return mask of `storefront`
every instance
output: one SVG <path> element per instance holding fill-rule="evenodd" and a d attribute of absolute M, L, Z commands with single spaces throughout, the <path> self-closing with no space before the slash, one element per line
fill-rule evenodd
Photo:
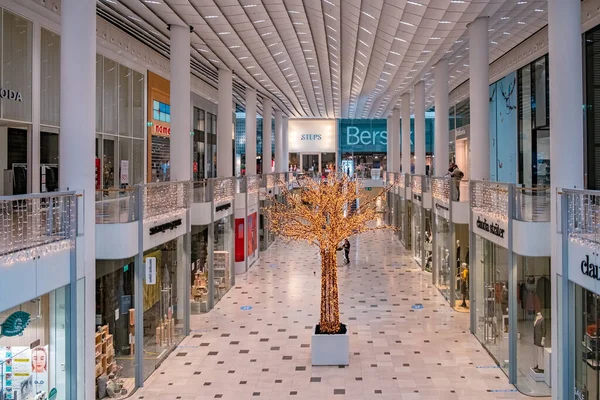
<path fill-rule="evenodd" d="M 335 171 L 336 167 L 336 121 L 333 119 L 289 119 L 288 137 L 290 168 L 293 171 L 297 171 L 317 176 L 321 176 Z"/>
<path fill-rule="evenodd" d="M 451 184 L 450 179 L 434 177 L 432 180 L 432 187 L 433 239 L 433 282 L 445 299 L 452 304 L 452 286 L 454 278 L 456 275 L 455 263 L 451 261 L 455 258 L 451 253 L 452 243 L 451 205 L 450 198 Z"/>
<path fill-rule="evenodd" d="M 68 333 L 68 319 L 69 307 L 66 287 L 63 287 L 0 313 L 0 319 L 2 327 L 2 336 L 0 336 L 0 398 L 8 400 L 26 400 L 47 399 L 52 394 L 56 394 L 57 398 L 66 398 L 68 392 L 67 361 L 70 353 Z"/>
<path fill-rule="evenodd" d="M 217 141 L 216 137 L 217 121 L 217 106 L 195 94 L 192 93 L 191 98 L 193 110 L 192 122 L 193 138 L 193 180 L 197 181 L 208 178 L 216 177 L 216 159 L 217 151 L 216 147 Z"/>

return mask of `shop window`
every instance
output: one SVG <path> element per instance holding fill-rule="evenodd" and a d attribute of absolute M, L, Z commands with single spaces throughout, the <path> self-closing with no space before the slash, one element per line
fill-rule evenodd
<path fill-rule="evenodd" d="M 183 316 L 186 305 L 178 303 L 184 298 L 183 287 L 180 283 L 185 275 L 189 270 L 185 263 L 177 261 L 183 250 L 183 236 L 159 246 L 144 253 L 144 264 L 149 256 L 156 258 L 156 279 L 154 283 L 143 281 L 143 326 L 135 329 L 143 329 L 144 343 L 144 369 L 143 375 L 146 379 L 179 343 L 183 338 Z"/>
<path fill-rule="evenodd" d="M 193 226 L 191 238 L 191 257 L 192 261 L 191 276 L 192 288 L 191 299 L 191 313 L 194 315 L 208 312 L 208 227 Z"/>
<path fill-rule="evenodd" d="M 3 12 L 2 25 L 2 87 L 15 93 L 14 98 L 5 98 L 0 101 L 2 105 L 2 118 L 20 121 L 31 121 L 32 105 L 32 34 L 33 30 L 32 23 L 16 15 L 4 10 Z M 20 93 L 21 101 L 15 96 Z"/>
<path fill-rule="evenodd" d="M 470 99 L 466 99 L 458 103 L 455 108 L 455 128 L 459 128 L 466 125 L 470 125 Z"/>
<path fill-rule="evenodd" d="M 119 65 L 118 70 L 118 82 L 119 80 L 118 89 L 118 109 L 119 131 L 119 135 L 124 136 L 131 136 L 132 130 L 132 124 L 133 110 L 131 106 L 132 100 L 132 70 L 122 65 Z"/>
<path fill-rule="evenodd" d="M 132 82 L 133 90 L 133 136 L 137 138 L 144 139 L 145 134 L 146 122 L 144 117 L 145 103 L 144 95 L 145 81 L 145 75 L 133 70 Z"/>
<path fill-rule="evenodd" d="M 587 177 L 587 189 L 600 190 L 600 85 L 600 26 L 585 33 L 585 90 L 586 116 L 585 121 L 586 125 L 587 157 L 587 163 L 586 167 Z"/>
<path fill-rule="evenodd" d="M 41 105 L 40 119 L 41 123 L 47 125 L 56 126 L 60 126 L 60 36 L 48 30 L 42 28 L 41 33 L 41 90 L 40 107 Z"/>
<path fill-rule="evenodd" d="M 96 56 L 96 97 L 95 101 L 96 107 L 96 132 L 103 132 L 103 118 L 104 112 L 103 108 L 104 86 L 103 74 L 104 68 L 104 57 L 98 54 Z"/>
<path fill-rule="evenodd" d="M 133 258 L 122 260 L 96 260 L 96 346 L 95 350 L 96 360 L 96 367 L 95 376 L 99 399 L 103 394 L 107 397 L 107 384 L 109 377 L 119 386 L 129 391 L 134 388 L 135 364 L 133 359 L 136 350 L 134 346 L 136 305 L 134 301 L 136 267 Z"/>
<path fill-rule="evenodd" d="M 59 137 L 58 133 L 46 132 L 41 132 L 40 141 L 40 192 L 51 192 L 59 190 L 58 173 L 59 141 Z"/>
<path fill-rule="evenodd" d="M 29 319 L 29 324 L 22 332 L 13 336 L 7 335 L 0 337 L 0 391 L 3 399 L 46 399 L 53 388 L 60 394 L 60 398 L 64 398 L 67 391 L 66 381 L 67 327 L 66 310 L 67 312 L 66 291 L 63 287 L 52 292 L 0 313 L 0 321 L 4 322 L 12 315 L 17 312 L 26 313 Z"/>
<path fill-rule="evenodd" d="M 104 117 L 103 132 L 108 133 L 117 134 L 118 130 L 118 64 L 114 61 L 104 57 L 103 80 L 104 78 L 104 96 L 103 101 Z"/>
<path fill-rule="evenodd" d="M 28 193 L 28 166 L 27 162 L 28 142 L 27 131 L 23 129 L 8 128 L 6 132 L 7 136 L 7 165 L 4 174 L 4 191 L 5 195 L 19 195 Z M 12 185 L 9 184 L 11 178 L 12 180 Z M 8 179 L 7 175 L 11 177 Z"/>
<path fill-rule="evenodd" d="M 594 400 L 600 398 L 600 331 L 598 326 L 600 321 L 600 296 L 597 295 L 575 284 L 575 310 L 579 310 L 575 315 L 575 372 L 574 370 L 575 396 L 576 399 Z"/>

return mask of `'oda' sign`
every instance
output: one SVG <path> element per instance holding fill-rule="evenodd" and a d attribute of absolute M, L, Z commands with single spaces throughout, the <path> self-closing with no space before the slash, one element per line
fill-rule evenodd
<path fill-rule="evenodd" d="M 6 99 L 21 102 L 23 101 L 21 92 L 3 88 L 0 88 L 0 99 Z"/>

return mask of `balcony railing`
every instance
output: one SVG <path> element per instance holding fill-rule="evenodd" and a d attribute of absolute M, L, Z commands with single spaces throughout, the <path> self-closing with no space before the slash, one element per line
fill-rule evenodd
<path fill-rule="evenodd" d="M 193 203 L 201 203 L 208 202 L 210 197 L 208 193 L 208 180 L 204 179 L 203 180 L 197 181 L 192 182 L 192 187 Z"/>
<path fill-rule="evenodd" d="M 236 178 L 232 177 L 227 177 L 225 178 L 213 178 L 209 179 L 210 197 L 208 201 L 212 201 L 215 203 L 220 203 L 230 201 L 234 199 L 236 191 Z"/>
<path fill-rule="evenodd" d="M 450 200 L 451 188 L 451 178 L 445 177 L 431 177 L 431 187 L 432 197 L 443 203 L 449 204 Z"/>
<path fill-rule="evenodd" d="M 126 223 L 132 222 L 138 219 L 137 204 L 137 192 L 135 188 L 119 189 L 110 189 L 96 190 L 95 199 L 95 208 L 96 224 L 103 224 Z"/>
<path fill-rule="evenodd" d="M 422 193 L 423 187 L 422 175 L 411 175 L 411 189 L 412 193 L 414 193 L 418 195 Z"/>
<path fill-rule="evenodd" d="M 509 203 L 509 188 L 510 184 L 485 181 L 470 181 L 470 205 L 473 212 L 491 217 L 498 220 L 507 221 L 509 217 L 508 213 Z"/>
<path fill-rule="evenodd" d="M 569 240 L 577 242 L 585 246 L 591 247 L 597 250 L 600 248 L 600 191 L 564 190 L 561 199 L 562 202 L 567 202 L 567 232 Z"/>
<path fill-rule="evenodd" d="M 73 248 L 77 229 L 77 215 L 76 196 L 74 192 L 54 192 L 48 193 L 23 195 L 17 196 L 0 196 L 0 259 L 3 264 L 19 261 L 16 259 L 9 259 L 11 254 L 19 254 L 19 259 L 31 259 L 46 252 Z"/>
<path fill-rule="evenodd" d="M 142 213 L 144 221 L 149 220 L 166 218 L 170 216 L 180 215 L 186 211 L 191 205 L 191 182 L 186 181 L 182 182 L 162 182 L 145 184 L 140 186 L 143 208 Z"/>
<path fill-rule="evenodd" d="M 245 177 L 246 179 L 246 183 L 247 193 L 250 194 L 257 194 L 259 191 L 261 182 L 261 178 L 260 175 L 249 175 Z"/>
<path fill-rule="evenodd" d="M 517 185 L 514 188 L 514 195 L 513 195 L 515 204 L 514 211 L 514 219 L 517 220 L 527 222 L 550 222 L 551 198 L 551 191 L 550 187 L 538 186 L 540 187 L 521 187 Z"/>

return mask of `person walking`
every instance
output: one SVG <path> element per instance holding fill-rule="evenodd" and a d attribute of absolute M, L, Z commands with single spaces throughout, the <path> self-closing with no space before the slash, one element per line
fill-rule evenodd
<path fill-rule="evenodd" d="M 350 262 L 349 256 L 350 248 L 350 243 L 348 239 L 345 239 L 344 242 L 343 246 L 344 254 L 344 264 L 349 264 Z"/>

